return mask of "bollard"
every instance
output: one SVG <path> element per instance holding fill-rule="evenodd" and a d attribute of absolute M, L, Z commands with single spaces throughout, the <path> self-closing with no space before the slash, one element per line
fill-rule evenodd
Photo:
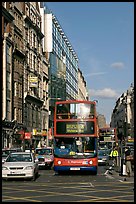
<path fill-rule="evenodd" d="M 126 176 L 127 175 L 126 170 L 126 166 L 125 161 L 122 157 L 121 162 L 121 173 L 118 175 L 122 176 Z"/>
<path fill-rule="evenodd" d="M 127 175 L 126 170 L 126 164 L 123 164 L 123 176 L 126 176 Z"/>

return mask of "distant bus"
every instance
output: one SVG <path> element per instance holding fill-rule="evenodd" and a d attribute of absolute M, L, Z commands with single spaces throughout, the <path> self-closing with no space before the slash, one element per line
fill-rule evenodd
<path fill-rule="evenodd" d="M 57 101 L 55 105 L 54 120 L 54 171 L 58 173 L 62 171 L 75 171 L 73 170 L 82 171 L 90 171 L 97 175 L 98 158 L 97 151 L 97 130 L 96 107 L 96 102 L 92 101 L 85 101 L 71 100 L 69 101 Z"/>
<path fill-rule="evenodd" d="M 109 148 L 110 149 L 114 148 L 113 147 L 118 145 L 118 141 L 116 132 L 116 128 L 108 127 L 104 127 L 106 128 L 99 128 L 99 146 L 103 147 L 105 146 Z"/>

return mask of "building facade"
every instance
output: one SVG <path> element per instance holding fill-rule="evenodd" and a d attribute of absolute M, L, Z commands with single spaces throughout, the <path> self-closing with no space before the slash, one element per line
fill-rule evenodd
<path fill-rule="evenodd" d="M 89 100 L 88 90 L 87 89 L 87 85 L 81 70 L 78 68 L 78 100 Z"/>
<path fill-rule="evenodd" d="M 44 24 L 43 28 L 46 38 L 44 38 L 44 51 L 49 53 L 49 60 L 50 64 L 49 75 L 50 82 L 49 87 L 49 97 L 52 98 L 60 98 L 65 100 L 68 99 L 77 99 L 78 95 L 78 60 L 77 56 L 70 43 L 67 37 L 61 27 L 57 19 L 51 11 L 47 8 L 45 4 L 43 4 L 41 9 L 45 8 L 44 9 L 44 14 L 43 20 L 44 18 Z"/>
<path fill-rule="evenodd" d="M 47 101 L 48 95 L 48 61 L 46 55 L 43 51 L 42 42 L 44 35 L 41 30 L 41 17 L 38 2 L 3 2 L 2 7 L 2 23 L 3 49 L 2 86 L 2 115 L 3 143 L 3 147 L 15 145 L 18 140 L 19 144 L 16 145 L 33 145 L 33 143 L 37 143 L 41 140 L 41 136 L 47 136 L 48 124 L 48 112 L 49 110 Z M 8 129 L 6 131 L 4 127 Z"/>
<path fill-rule="evenodd" d="M 116 127 L 117 129 L 117 134 L 119 139 L 122 140 L 126 140 L 129 138 L 134 138 L 134 87 L 132 83 L 128 90 L 121 95 L 116 102 L 116 105 L 113 110 L 111 118 L 111 127 Z"/>
<path fill-rule="evenodd" d="M 10 12 L 11 6 L 12 5 L 8 2 L 2 2 L 2 147 L 6 147 L 11 145 L 12 141 L 13 131 L 14 125 L 15 125 L 13 121 L 13 109 L 12 111 L 13 103 L 13 91 L 12 86 L 13 78 L 12 57 L 14 45 L 13 40 L 14 42 L 14 26 L 13 24 L 14 16 L 12 12 Z"/>
<path fill-rule="evenodd" d="M 35 147 L 42 141 L 48 143 L 48 132 L 51 132 L 53 125 L 53 117 L 54 105 L 56 100 L 76 100 L 80 99 L 84 100 L 88 100 L 88 94 L 85 80 L 81 71 L 78 65 L 78 58 L 68 38 L 65 34 L 59 22 L 52 12 L 47 8 L 45 3 L 41 2 L 2 2 L 2 57 L 3 55 L 2 64 L 2 147 L 23 146 L 23 148 L 31 145 Z"/>
<path fill-rule="evenodd" d="M 102 128 L 106 127 L 106 119 L 104 115 L 100 114 L 98 114 L 97 117 L 98 124 L 98 128 Z"/>
<path fill-rule="evenodd" d="M 76 54 L 62 28 L 59 22 L 52 12 L 49 10 L 44 2 L 40 2 L 39 5 L 40 5 L 40 9 L 42 16 L 42 32 L 44 33 L 45 37 L 43 40 L 43 51 L 47 53 L 48 53 L 49 63 L 50 64 L 49 71 L 49 100 L 50 113 L 51 113 L 49 117 L 49 128 L 52 128 L 53 124 L 53 116 L 55 101 L 59 99 L 63 100 L 74 99 L 78 99 L 78 59 Z"/>

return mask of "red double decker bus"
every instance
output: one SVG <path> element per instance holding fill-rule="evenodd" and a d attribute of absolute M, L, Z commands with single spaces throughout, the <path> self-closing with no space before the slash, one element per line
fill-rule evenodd
<path fill-rule="evenodd" d="M 57 101 L 55 105 L 54 120 L 54 171 L 56 172 L 77 170 L 80 171 L 89 171 L 97 174 L 98 161 L 97 154 L 97 130 L 96 107 L 96 101 L 83 101 L 71 100 L 69 101 Z"/>
<path fill-rule="evenodd" d="M 116 130 L 116 128 L 110 127 L 106 127 L 102 128 L 99 128 L 99 135 L 98 133 L 99 137 L 99 146 L 101 147 L 105 146 L 110 149 L 113 149 L 113 147 L 118 146 L 118 140 Z"/>

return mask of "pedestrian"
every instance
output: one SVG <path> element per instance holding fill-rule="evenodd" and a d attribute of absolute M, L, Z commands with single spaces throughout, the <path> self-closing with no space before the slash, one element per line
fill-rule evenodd
<path fill-rule="evenodd" d="M 127 174 L 130 178 L 132 172 L 132 168 L 131 159 L 132 159 L 131 152 L 129 148 L 126 148 L 125 151 L 125 158 L 126 168 Z"/>
<path fill-rule="evenodd" d="M 117 160 L 118 154 L 117 147 L 114 147 L 114 148 L 111 152 L 109 156 L 110 156 L 113 161 L 113 165 L 117 166 L 115 165 L 117 165 Z"/>

